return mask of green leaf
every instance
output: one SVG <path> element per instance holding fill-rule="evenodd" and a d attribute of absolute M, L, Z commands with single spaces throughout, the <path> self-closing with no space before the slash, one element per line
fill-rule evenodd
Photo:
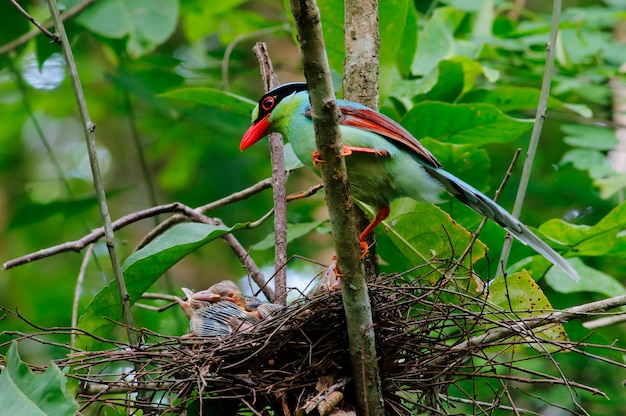
<path fill-rule="evenodd" d="M 608 199 L 622 189 L 626 188 L 626 174 L 619 173 L 615 173 L 611 175 L 603 178 L 593 180 L 593 185 L 599 188 L 601 198 Z"/>
<path fill-rule="evenodd" d="M 187 38 L 192 42 L 197 41 L 210 34 L 219 31 L 221 21 L 227 14 L 241 16 L 241 10 L 235 11 L 237 7 L 247 0 L 225 0 L 208 2 L 205 0 L 186 0 L 181 2 L 181 14 L 184 19 L 183 29 Z"/>
<path fill-rule="evenodd" d="M 415 52 L 415 48 L 409 50 L 402 42 L 404 35 L 404 29 L 409 11 L 409 1 L 405 0 L 386 0 L 384 7 L 379 8 L 380 55 L 379 59 L 380 65 L 380 98 L 383 102 L 389 93 L 393 76 L 396 70 L 399 52 L 404 53 L 411 54 Z"/>
<path fill-rule="evenodd" d="M 198 223 L 183 223 L 175 226 L 168 230 L 153 241 L 127 258 L 122 267 L 131 305 L 166 271 L 184 257 L 200 247 L 229 233 L 245 227 L 247 224 L 238 224 L 232 227 L 220 226 Z M 111 321 L 122 321 L 121 305 L 115 281 L 113 281 L 99 292 L 87 307 L 85 314 L 81 316 L 78 327 L 90 333 L 104 337 L 108 336 L 117 325 Z M 81 349 L 94 350 L 103 345 L 88 336 L 79 336 L 76 345 Z"/>
<path fill-rule="evenodd" d="M 436 8 L 431 19 L 427 21 L 419 36 L 417 52 L 413 61 L 411 70 L 414 75 L 427 75 L 435 68 L 442 59 L 452 56 L 454 45 L 454 33 L 466 14 L 464 11 L 446 7 Z"/>
<path fill-rule="evenodd" d="M 33 374 L 26 364 L 20 358 L 16 342 L 12 342 L 6 356 L 6 366 L 0 374 L 0 402 L 2 406 L 1 413 L 14 416 L 48 415 L 55 416 L 74 416 L 78 409 L 78 404 L 66 393 L 66 379 L 64 375 L 54 363 L 50 363 L 47 370 L 43 373 Z"/>
<path fill-rule="evenodd" d="M 454 103 L 463 90 L 464 82 L 464 75 L 463 66 L 461 63 L 450 60 L 443 60 L 438 65 L 438 79 L 435 85 L 426 95 L 426 99 L 430 101 L 438 101 Z"/>
<path fill-rule="evenodd" d="M 596 179 L 603 178 L 613 173 L 614 171 L 606 154 L 596 150 L 588 149 L 575 149 L 567 151 L 563 156 L 560 162 L 561 165 L 568 163 L 572 163 L 575 168 L 581 170 L 588 171 L 591 178 Z"/>
<path fill-rule="evenodd" d="M 344 39 L 344 0 L 321 0 L 317 2 L 320 12 L 324 41 L 330 68 L 340 74 L 343 74 L 344 58 L 345 54 Z M 286 0 L 286 9 L 290 10 L 289 2 Z M 294 37 L 297 31 L 293 29 Z"/>
<path fill-rule="evenodd" d="M 561 293 L 587 292 L 603 294 L 609 297 L 620 296 L 626 294 L 626 290 L 622 284 L 616 279 L 598 270 L 585 265 L 579 258 L 571 258 L 569 261 L 582 278 L 578 283 L 574 281 L 563 271 L 559 268 L 553 267 L 549 270 L 546 276 L 546 282 L 555 290 Z"/>
<path fill-rule="evenodd" d="M 404 78 L 408 78 L 410 74 L 412 63 L 417 49 L 418 35 L 418 17 L 414 1 L 409 1 L 404 28 L 400 42 L 402 46 L 397 56 L 397 64 L 400 75 Z"/>
<path fill-rule="evenodd" d="M 496 315 L 496 319 L 516 321 L 547 313 L 554 309 L 544 293 L 527 271 L 523 271 L 507 276 L 501 275 L 489 283 L 489 303 L 496 305 L 506 312 Z M 565 342 L 569 340 L 562 324 L 549 324 L 543 327 L 538 327 L 533 330 L 534 337 L 526 337 L 527 344 L 519 344 L 525 346 L 529 345 L 540 351 L 554 351 L 557 347 L 542 342 L 540 347 L 534 338 Z M 512 347 L 507 342 L 499 350 Z M 570 277 L 566 275 L 570 281 Z"/>
<path fill-rule="evenodd" d="M 31 203 L 18 207 L 10 220 L 9 229 L 13 229 L 34 224 L 45 220 L 55 215 L 60 214 L 68 218 L 71 218 L 83 213 L 90 209 L 98 206 L 98 201 L 94 195 L 89 197 L 79 198 L 72 200 L 55 201 L 48 203 Z M 112 193 L 107 195 L 112 197 Z"/>
<path fill-rule="evenodd" d="M 614 130 L 612 129 L 602 127 L 576 124 L 564 124 L 561 128 L 566 136 L 564 140 L 566 143 L 572 146 L 600 150 L 611 150 L 619 144 Z"/>
<path fill-rule="evenodd" d="M 250 117 L 254 108 L 257 103 L 244 97 L 222 91 L 216 89 L 199 87 L 186 88 L 176 89 L 160 95 L 162 97 L 171 98 L 193 103 L 200 104 L 209 107 L 216 108 L 232 112 L 236 114 L 243 115 Z"/>
<path fill-rule="evenodd" d="M 88 7 L 72 20 L 95 33 L 108 38 L 117 39 L 127 38 L 126 49 L 133 58 L 146 54 L 167 40 L 175 30 L 178 18 L 178 0 L 160 0 L 156 3 L 152 0 L 135 0 L 131 1 L 109 0 L 101 0 Z M 67 1 L 68 6 L 72 6 L 78 1 Z"/>
<path fill-rule="evenodd" d="M 411 132 L 417 138 L 429 137 L 441 141 L 462 144 L 468 143 L 480 146 L 490 143 L 501 143 L 513 140 L 532 127 L 532 123 L 515 119 L 505 115 L 495 107 L 485 104 L 469 104 L 457 105 L 435 102 L 424 102 L 413 107 L 404 117 L 401 124 Z"/>
<path fill-rule="evenodd" d="M 493 105 L 505 113 L 513 111 L 528 110 L 536 110 L 539 100 L 540 94 L 540 90 L 536 88 L 524 87 L 506 86 L 491 90 L 481 89 L 472 91 L 467 94 L 459 101 L 465 103 L 484 103 Z M 548 109 L 568 109 L 584 117 L 591 117 L 591 112 L 587 106 L 574 106 L 568 105 L 554 98 L 549 97 L 548 102 Z"/>
<path fill-rule="evenodd" d="M 474 144 L 456 144 L 440 142 L 432 139 L 427 138 L 420 141 L 436 157 L 446 170 L 481 191 L 486 193 L 489 189 L 489 172 L 490 162 L 488 154 L 484 149 L 478 149 Z"/>
<path fill-rule="evenodd" d="M 539 231 L 547 237 L 570 247 L 570 251 L 575 253 L 579 256 L 601 256 L 610 252 L 623 231 L 626 227 L 626 201 L 615 208 L 594 226 L 580 225 L 570 224 L 559 219 L 553 219 L 546 222 L 539 227 Z M 626 252 L 621 253 L 611 253 L 615 256 L 626 258 Z"/>
<path fill-rule="evenodd" d="M 305 235 L 314 230 L 326 221 L 321 219 L 320 221 L 308 222 L 306 223 L 288 224 L 287 229 L 287 241 L 290 242 Z M 252 246 L 254 250 L 266 250 L 274 247 L 274 238 L 275 234 L 273 231 L 260 241 Z"/>
<path fill-rule="evenodd" d="M 385 225 L 377 230 L 382 242 L 378 247 L 379 254 L 387 263 L 395 266 L 399 264 L 409 264 L 414 266 L 438 260 L 450 259 L 453 255 L 463 251 L 471 239 L 471 234 L 452 219 L 448 214 L 432 204 L 422 203 L 404 198 L 393 202 L 391 212 L 397 216 L 382 223 Z M 486 246 L 477 240 L 472 249 L 471 254 L 466 257 L 463 264 L 468 268 L 470 261 L 474 263 L 485 256 Z M 404 261 L 396 263 L 398 255 L 404 257 Z"/>

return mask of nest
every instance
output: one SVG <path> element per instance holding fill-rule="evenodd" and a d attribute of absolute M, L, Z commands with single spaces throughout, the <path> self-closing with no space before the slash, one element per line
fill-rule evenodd
<path fill-rule="evenodd" d="M 234 414 L 245 409 L 257 414 L 271 408 L 278 414 L 327 414 L 324 406 L 335 407 L 342 398 L 342 409 L 354 409 L 353 387 L 345 319 L 340 290 L 296 302 L 273 318 L 259 323 L 250 330 L 219 339 L 184 339 L 143 332 L 144 345 L 105 351 L 76 353 L 56 363 L 61 367 L 72 368 L 71 376 L 81 381 L 78 397 L 85 408 L 96 404 L 140 409 L 146 414 L 169 414 L 182 412 L 193 407 L 221 409 L 216 414 Z M 381 379 L 387 415 L 397 415 L 428 411 L 432 414 L 448 414 L 456 406 L 463 406 L 464 412 L 482 413 L 487 409 L 516 407 L 510 394 L 506 406 L 499 401 L 509 381 L 572 386 L 558 375 L 534 374 L 518 367 L 511 353 L 516 345 L 531 342 L 517 337 L 506 337 L 496 343 L 474 345 L 466 341 L 505 324 L 495 317 L 502 312 L 489 307 L 483 296 L 437 287 L 425 287 L 397 276 L 388 276 L 369 283 L 380 362 Z M 471 386 L 480 377 L 503 380 L 491 397 L 477 397 Z M 529 349 L 539 355 L 548 353 Z"/>

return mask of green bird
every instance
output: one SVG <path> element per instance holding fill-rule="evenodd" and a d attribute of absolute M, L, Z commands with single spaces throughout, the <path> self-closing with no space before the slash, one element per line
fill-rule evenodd
<path fill-rule="evenodd" d="M 488 197 L 470 185 L 443 169 L 439 161 L 414 137 L 400 125 L 377 111 L 357 103 L 344 100 L 336 100 L 340 110 L 340 128 L 344 146 L 344 153 L 351 191 L 354 198 L 374 207 L 377 211 L 376 216 L 360 235 L 361 246 L 367 250 L 366 238 L 390 213 L 389 205 L 395 198 L 406 197 L 419 201 L 437 204 L 443 202 L 442 194 L 448 193 L 478 213 L 492 220 L 566 272 L 575 280 L 579 280 L 578 274 L 564 258 L 539 238 L 516 218 Z M 263 95 L 252 113 L 252 124 L 243 137 L 240 146 L 242 151 L 272 132 L 280 133 L 289 141 L 295 154 L 303 164 L 313 168 L 321 161 L 317 152 L 307 84 L 297 82 L 280 85 Z"/>

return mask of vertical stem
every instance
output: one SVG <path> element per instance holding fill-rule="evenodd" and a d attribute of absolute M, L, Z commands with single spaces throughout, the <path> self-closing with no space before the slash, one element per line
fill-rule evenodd
<path fill-rule="evenodd" d="M 304 70 L 309 86 L 313 122 L 317 149 L 325 163 L 321 164 L 320 170 L 325 191 L 333 238 L 337 254 L 338 267 L 344 274 L 342 281 L 342 293 L 349 340 L 349 351 L 355 385 L 357 415 L 385 415 L 379 376 L 371 311 L 364 273 L 359 260 L 361 250 L 358 240 L 358 231 L 353 201 L 351 199 L 345 162 L 341 155 L 343 148 L 339 126 L 339 110 L 336 103 L 321 28 L 319 9 L 313 0 L 291 0 L 291 8 L 300 42 L 301 54 Z"/>
<path fill-rule="evenodd" d="M 537 150 L 543 124 L 547 114 L 547 107 L 550 91 L 551 79 L 554 63 L 554 49 L 556 44 L 559 26 L 561 4 L 561 0 L 553 0 L 553 6 L 551 26 L 549 41 L 546 46 L 546 61 L 539 101 L 526 159 L 525 160 L 516 198 L 512 212 L 513 216 L 519 217 L 523 204 L 528 185 L 532 171 L 532 167 Z M 510 253 L 513 237 L 509 234 L 506 238 L 504 243 L 502 252 L 498 266 L 498 274 L 502 274 L 506 268 L 506 264 Z"/>
<path fill-rule="evenodd" d="M 137 334 L 133 330 L 134 324 L 131 312 L 129 297 L 123 277 L 117 250 L 103 183 L 96 149 L 95 136 L 95 124 L 91 121 L 88 111 L 86 102 L 68 38 L 61 19 L 58 7 L 55 0 L 47 0 L 52 19 L 61 42 L 61 46 L 68 69 L 69 75 L 83 125 L 94 185 L 102 218 L 106 244 L 121 302 L 123 321 L 127 328 L 128 339 L 130 344 L 138 344 Z"/>
<path fill-rule="evenodd" d="M 284 305 L 286 304 L 286 276 L 287 269 L 285 266 L 287 259 L 287 205 L 285 185 L 286 177 L 284 165 L 283 140 L 282 136 L 276 132 L 269 135 L 271 165 L 272 167 L 272 180 L 274 211 L 275 249 L 275 272 L 274 276 L 275 282 L 275 299 L 270 299 L 270 301 Z M 268 53 L 265 43 L 258 42 L 253 49 L 259 61 L 265 89 L 267 91 L 279 85 L 278 79 L 274 72 L 271 60 Z"/>

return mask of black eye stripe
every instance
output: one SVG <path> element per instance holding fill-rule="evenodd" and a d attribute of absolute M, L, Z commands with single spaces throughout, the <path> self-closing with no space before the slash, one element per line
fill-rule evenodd
<path fill-rule="evenodd" d="M 307 86 L 306 83 L 298 82 L 283 84 L 266 93 L 259 101 L 258 106 L 258 116 L 256 121 L 260 120 L 267 116 L 284 98 L 298 92 L 307 90 Z"/>

